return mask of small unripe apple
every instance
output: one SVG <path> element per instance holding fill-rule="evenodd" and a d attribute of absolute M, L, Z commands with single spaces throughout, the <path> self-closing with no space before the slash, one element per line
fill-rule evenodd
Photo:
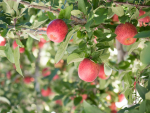
<path fill-rule="evenodd" d="M 146 26 L 148 25 L 144 24 L 150 22 L 150 16 L 147 16 L 138 20 L 140 25 L 140 26 L 144 26 L 142 25 Z M 145 10 L 144 12 L 141 8 L 139 11 L 139 17 L 145 14 Z"/>
<path fill-rule="evenodd" d="M 117 109 L 115 102 L 112 102 L 110 108 L 112 111 Z"/>
<path fill-rule="evenodd" d="M 109 76 L 106 76 L 105 72 L 104 71 L 104 64 L 102 64 L 99 66 L 100 70 L 98 76 L 100 78 L 105 80 L 109 78 Z"/>
<path fill-rule="evenodd" d="M 97 64 L 89 59 L 87 58 L 84 59 L 84 60 L 80 62 L 78 69 L 78 74 L 80 79 L 87 82 L 91 82 L 95 80 L 99 73 L 100 67 L 99 69 L 99 64 Z"/>
<path fill-rule="evenodd" d="M 116 38 L 121 44 L 126 45 L 130 45 L 134 43 L 135 43 L 136 39 L 137 38 L 132 38 L 137 34 L 137 30 L 135 26 L 130 23 L 126 22 L 125 24 L 120 24 L 116 27 L 115 32 L 116 36 L 117 34 Z"/>
<path fill-rule="evenodd" d="M 112 18 L 112 21 L 115 22 L 119 22 L 118 15 L 114 14 Z"/>
<path fill-rule="evenodd" d="M 125 97 L 124 94 L 120 94 L 120 96 L 118 93 L 118 101 L 121 102 L 123 101 Z"/>
<path fill-rule="evenodd" d="M 15 40 L 13 43 L 13 49 L 14 49 L 18 46 Z M 20 52 L 21 53 L 22 53 L 26 50 L 25 49 L 21 47 L 19 48 Z"/>
<path fill-rule="evenodd" d="M 50 75 L 51 73 L 50 69 L 48 68 L 44 68 L 42 71 L 42 75 L 45 77 Z"/>
<path fill-rule="evenodd" d="M 4 46 L 6 43 L 5 37 L 4 39 L 1 35 L 0 37 L 0 46 Z"/>
<path fill-rule="evenodd" d="M 52 92 L 50 88 L 49 87 L 46 89 L 42 89 L 41 92 L 42 96 L 45 97 L 49 96 Z"/>
<path fill-rule="evenodd" d="M 29 76 L 28 76 L 24 78 L 24 83 L 27 84 L 28 84 L 34 81 L 34 78 Z"/>
<path fill-rule="evenodd" d="M 62 42 L 65 38 L 68 32 L 68 28 L 66 24 L 63 20 L 59 19 L 54 19 L 56 20 L 51 21 L 48 26 L 47 29 L 47 35 L 50 40 L 54 42 L 58 43 Z"/>

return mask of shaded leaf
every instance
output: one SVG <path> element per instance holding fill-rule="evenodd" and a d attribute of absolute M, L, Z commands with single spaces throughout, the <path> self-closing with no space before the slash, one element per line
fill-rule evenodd
<path fill-rule="evenodd" d="M 7 43 L 5 48 L 5 52 L 6 56 L 11 63 L 14 63 L 14 55 L 10 46 L 9 43 Z"/>
<path fill-rule="evenodd" d="M 137 83 L 136 86 L 136 88 L 138 92 L 142 99 L 145 99 L 145 95 L 147 92 L 146 88 L 143 87 Z"/>

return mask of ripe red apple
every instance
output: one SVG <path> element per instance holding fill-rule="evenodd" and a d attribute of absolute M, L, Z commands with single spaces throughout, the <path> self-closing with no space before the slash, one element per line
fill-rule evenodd
<path fill-rule="evenodd" d="M 24 78 L 24 83 L 27 84 L 28 84 L 34 81 L 34 78 L 30 76 L 28 76 Z"/>
<path fill-rule="evenodd" d="M 11 78 L 11 71 L 8 71 L 6 75 L 8 80 L 9 79 Z"/>
<path fill-rule="evenodd" d="M 78 69 L 78 74 L 80 79 L 87 82 L 91 82 L 95 80 L 98 75 L 100 70 L 99 65 L 100 64 L 97 64 L 89 59 L 87 58 L 84 59 L 84 60 L 80 62 Z"/>
<path fill-rule="evenodd" d="M 115 106 L 115 102 L 112 102 L 110 108 L 112 111 L 117 109 L 116 104 Z"/>
<path fill-rule="evenodd" d="M 61 106 L 62 106 L 62 101 L 60 100 L 56 100 L 55 103 Z"/>
<path fill-rule="evenodd" d="M 137 30 L 135 26 L 130 23 L 126 22 L 125 24 L 121 24 L 117 26 L 115 30 L 115 34 L 117 35 L 116 38 L 121 44 L 125 45 L 129 45 L 133 44 L 136 40 L 136 38 L 132 38 L 137 34 Z"/>
<path fill-rule="evenodd" d="M 50 69 L 48 68 L 44 68 L 42 71 L 42 75 L 45 77 L 50 75 L 51 73 Z"/>
<path fill-rule="evenodd" d="M 118 16 L 115 14 L 114 15 L 112 18 L 112 21 L 115 22 L 119 22 Z"/>
<path fill-rule="evenodd" d="M 41 92 L 42 96 L 45 97 L 49 96 L 52 92 L 50 88 L 49 87 L 46 89 L 42 89 Z"/>
<path fill-rule="evenodd" d="M 118 98 L 119 102 L 122 102 L 123 101 L 125 97 L 124 94 L 120 94 L 120 96 L 118 93 Z"/>
<path fill-rule="evenodd" d="M 0 37 L 0 46 L 4 46 L 6 43 L 5 37 L 4 39 L 1 35 Z"/>
<path fill-rule="evenodd" d="M 87 99 L 87 94 L 80 95 L 82 96 L 82 99 L 80 103 L 84 103 L 82 102 Z"/>
<path fill-rule="evenodd" d="M 48 26 L 47 29 L 47 35 L 50 40 L 54 42 L 58 43 L 62 42 L 65 38 L 68 32 L 68 28 L 66 24 L 63 20 L 59 19 L 54 19 L 56 20 L 51 21 Z"/>
<path fill-rule="evenodd" d="M 109 78 L 109 76 L 106 76 L 104 70 L 104 64 L 102 64 L 99 66 L 100 70 L 98 76 L 100 78 L 105 80 Z"/>
<path fill-rule="evenodd" d="M 140 25 L 140 26 L 144 26 L 142 25 L 146 26 L 148 25 L 144 24 L 150 22 L 150 16 L 147 16 L 138 20 Z M 141 8 L 139 11 L 139 17 L 145 14 L 145 10 L 144 12 Z"/>
<path fill-rule="evenodd" d="M 59 77 L 60 76 L 56 74 L 53 78 L 53 80 L 57 80 Z"/>
<path fill-rule="evenodd" d="M 13 43 L 13 49 L 14 49 L 18 46 L 15 40 Z M 22 53 L 26 50 L 25 49 L 21 47 L 19 48 L 20 52 L 21 53 Z"/>
<path fill-rule="evenodd" d="M 112 110 L 111 113 L 117 113 L 117 111 L 116 110 Z"/>

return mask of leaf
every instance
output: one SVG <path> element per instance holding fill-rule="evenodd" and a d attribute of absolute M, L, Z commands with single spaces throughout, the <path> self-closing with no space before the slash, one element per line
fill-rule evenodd
<path fill-rule="evenodd" d="M 81 57 L 79 54 L 75 53 L 72 53 L 74 54 L 70 54 L 67 58 L 67 63 L 69 64 L 73 62 L 79 62 L 83 60 L 84 58 L 85 57 Z"/>
<path fill-rule="evenodd" d="M 139 12 L 137 8 L 136 8 L 133 15 L 132 14 L 131 19 L 137 19 L 139 16 Z"/>
<path fill-rule="evenodd" d="M 145 99 L 145 95 L 147 92 L 146 88 L 143 87 L 137 83 L 136 86 L 136 88 L 138 92 L 142 99 Z"/>
<path fill-rule="evenodd" d="M 45 19 L 45 20 L 38 22 L 39 21 L 35 21 L 32 27 L 33 29 L 37 28 L 46 22 L 48 19 Z"/>
<path fill-rule="evenodd" d="M 124 10 L 122 6 L 118 5 L 117 7 L 113 7 L 112 5 L 112 10 L 115 14 L 119 16 L 123 16 L 124 14 Z"/>
<path fill-rule="evenodd" d="M 139 106 L 139 104 L 135 104 L 137 105 L 132 105 L 134 106 L 127 108 L 126 106 L 125 108 L 118 111 L 117 113 L 124 113 L 124 111 L 129 110 L 135 109 L 135 108 Z"/>
<path fill-rule="evenodd" d="M 145 18 L 145 17 L 150 15 L 150 11 L 148 12 L 144 12 L 146 13 L 138 18 L 138 19 Z"/>
<path fill-rule="evenodd" d="M 34 38 L 28 37 L 26 44 L 26 48 L 30 51 L 32 49 L 33 39 Z"/>
<path fill-rule="evenodd" d="M 0 56 L 2 57 L 6 57 L 6 55 L 4 51 L 5 50 L 0 50 Z"/>
<path fill-rule="evenodd" d="M 17 46 L 14 51 L 14 60 L 15 62 L 16 70 L 19 74 L 23 76 L 20 66 L 20 60 L 19 62 L 20 58 L 19 46 Z"/>
<path fill-rule="evenodd" d="M 18 44 L 20 47 L 24 47 L 24 46 L 20 40 L 16 39 L 17 46 Z"/>
<path fill-rule="evenodd" d="M 56 95 L 53 99 L 53 101 L 58 100 L 64 97 L 64 95 Z"/>
<path fill-rule="evenodd" d="M 4 29 L 2 33 L 1 34 L 2 37 L 6 37 L 7 33 L 8 33 L 8 29 Z"/>
<path fill-rule="evenodd" d="M 70 39 L 73 33 L 81 27 L 77 26 L 76 25 L 75 29 L 74 29 L 67 34 L 65 42 L 63 42 L 61 43 L 57 52 L 55 56 L 55 63 L 58 63 L 60 61 L 64 54 L 66 50 Z"/>
<path fill-rule="evenodd" d="M 73 46 L 69 46 L 67 49 L 67 52 L 70 54 L 79 47 L 76 45 L 71 45 Z"/>
<path fill-rule="evenodd" d="M 142 32 L 141 32 L 135 35 L 134 38 L 145 38 L 150 37 L 150 31 L 144 31 Z"/>
<path fill-rule="evenodd" d="M 74 105 L 76 106 L 81 102 L 82 98 L 81 96 L 74 98 Z"/>
<path fill-rule="evenodd" d="M 25 49 L 25 53 L 27 56 L 30 62 L 33 63 L 35 62 L 35 58 L 32 52 L 29 52 L 29 51 Z"/>
<path fill-rule="evenodd" d="M 148 86 L 147 87 L 150 92 L 150 75 L 148 81 Z"/>
<path fill-rule="evenodd" d="M 78 9 L 81 11 L 85 14 L 86 14 L 86 8 L 84 0 L 78 0 Z"/>
<path fill-rule="evenodd" d="M 144 113 L 146 109 L 146 101 L 145 100 L 140 104 L 139 109 L 140 113 Z"/>
<path fill-rule="evenodd" d="M 4 102 L 10 105 L 10 101 L 5 97 L 0 97 L 0 101 L 3 102 Z"/>
<path fill-rule="evenodd" d="M 95 106 L 93 106 L 88 103 L 84 100 L 83 103 L 83 105 L 85 113 L 105 113 L 100 110 L 100 109 Z"/>
<path fill-rule="evenodd" d="M 11 63 L 14 63 L 14 56 L 11 48 L 10 47 L 9 43 L 7 43 L 5 48 L 5 52 L 6 56 Z"/>
<path fill-rule="evenodd" d="M 32 36 L 32 38 L 37 40 L 40 41 L 40 39 L 33 35 L 34 34 L 28 33 L 31 38 Z"/>
<path fill-rule="evenodd" d="M 52 12 L 47 12 L 49 19 L 53 20 L 56 19 L 56 15 L 55 17 Z"/>
<path fill-rule="evenodd" d="M 150 90 L 149 92 L 145 94 L 145 98 L 148 100 L 150 100 Z"/>
<path fill-rule="evenodd" d="M 112 70 L 105 62 L 104 67 L 104 71 L 107 76 L 110 76 L 112 72 Z"/>
<path fill-rule="evenodd" d="M 70 100 L 68 96 L 64 99 L 63 103 L 65 107 L 69 101 Z"/>
<path fill-rule="evenodd" d="M 137 49 L 137 48 L 140 43 L 140 41 L 136 42 L 130 46 L 130 48 L 128 54 L 129 56 L 131 54 L 133 50 Z"/>

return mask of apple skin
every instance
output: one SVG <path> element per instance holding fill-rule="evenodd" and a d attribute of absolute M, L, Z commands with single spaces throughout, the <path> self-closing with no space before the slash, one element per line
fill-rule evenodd
<path fill-rule="evenodd" d="M 135 26 L 130 23 L 126 22 L 125 24 L 120 24 L 116 27 L 115 32 L 116 36 L 117 34 L 116 38 L 121 44 L 126 45 L 130 45 L 134 43 L 135 43 L 136 39 L 137 38 L 132 38 L 137 34 L 137 30 Z"/>
<path fill-rule="evenodd" d="M 49 87 L 46 89 L 42 89 L 41 92 L 42 96 L 45 97 L 49 96 L 52 92 L 50 88 Z"/>
<path fill-rule="evenodd" d="M 78 69 L 78 74 L 80 79 L 87 82 L 91 82 L 95 80 L 96 79 L 98 75 L 100 70 L 99 65 L 99 64 L 94 63 L 94 62 L 87 58 L 84 59 L 84 60 L 80 62 Z"/>
<path fill-rule="evenodd" d="M 24 78 L 24 82 L 25 84 L 29 84 L 34 81 L 34 78 L 29 76 L 28 76 Z"/>
<path fill-rule="evenodd" d="M 108 79 L 109 77 L 110 76 L 106 76 L 104 70 L 104 64 L 102 64 L 99 66 L 100 70 L 98 76 L 100 78 L 104 80 Z"/>
<path fill-rule="evenodd" d="M 82 102 L 87 99 L 87 94 L 80 95 L 82 96 L 82 99 L 80 103 L 84 103 Z"/>
<path fill-rule="evenodd" d="M 42 75 L 45 77 L 50 75 L 51 73 L 50 69 L 48 68 L 44 68 L 42 71 Z"/>
<path fill-rule="evenodd" d="M 124 99 L 125 98 L 124 94 L 120 94 L 120 96 L 118 93 L 118 102 L 122 102 Z"/>
<path fill-rule="evenodd" d="M 7 79 L 9 79 L 11 78 L 11 71 L 9 71 L 6 73 Z"/>
<path fill-rule="evenodd" d="M 116 104 L 115 106 L 115 102 L 112 102 L 110 108 L 112 111 L 117 109 Z"/>
<path fill-rule="evenodd" d="M 53 78 L 53 80 L 55 80 L 59 79 L 59 75 L 56 74 Z"/>
<path fill-rule="evenodd" d="M 48 26 L 47 29 L 47 35 L 50 40 L 54 42 L 58 43 L 62 42 L 65 38 L 68 32 L 68 28 L 66 24 L 63 20 L 59 19 L 54 19 L 56 20 L 51 21 Z"/>
<path fill-rule="evenodd" d="M 13 43 L 13 49 L 14 49 L 18 46 L 15 40 Z M 21 47 L 19 48 L 20 52 L 21 53 L 22 53 L 26 50 L 25 49 Z"/>
<path fill-rule="evenodd" d="M 112 110 L 111 113 L 117 113 L 117 111 L 116 110 Z"/>
<path fill-rule="evenodd" d="M 150 16 L 146 16 L 146 17 L 139 19 L 138 21 L 140 25 L 140 27 L 143 26 L 148 26 L 144 23 L 146 23 L 150 22 Z M 139 17 L 145 14 L 145 10 L 144 12 L 141 8 L 139 11 Z"/>
<path fill-rule="evenodd" d="M 5 46 L 6 42 L 5 37 L 4 39 L 1 35 L 0 38 L 0 46 Z"/>
<path fill-rule="evenodd" d="M 60 100 L 56 100 L 55 103 L 61 106 L 62 106 L 62 101 Z"/>
<path fill-rule="evenodd" d="M 119 21 L 118 17 L 115 13 L 112 18 L 112 21 L 115 22 L 119 22 Z"/>

